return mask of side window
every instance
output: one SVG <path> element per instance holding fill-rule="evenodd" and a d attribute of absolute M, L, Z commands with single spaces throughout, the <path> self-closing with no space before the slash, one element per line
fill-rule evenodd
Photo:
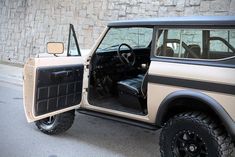
<path fill-rule="evenodd" d="M 182 58 L 201 58 L 202 37 L 202 31 L 200 30 L 186 30 L 177 29 L 173 30 L 164 30 L 160 31 L 159 36 L 160 34 L 157 44 L 157 50 L 156 54 L 159 56 L 173 57 Z"/>
<path fill-rule="evenodd" d="M 209 57 L 212 59 L 223 58 L 227 57 L 234 56 L 235 50 L 234 48 L 235 44 L 235 31 L 233 30 L 212 30 L 210 31 L 209 44 Z"/>
<path fill-rule="evenodd" d="M 80 50 L 78 44 L 76 36 L 73 25 L 71 23 L 70 25 L 69 34 L 68 45 L 68 49 L 67 56 L 81 56 Z"/>
<path fill-rule="evenodd" d="M 189 29 L 165 29 L 158 31 L 158 35 L 156 51 L 156 56 L 161 56 L 179 58 L 184 58 L 205 59 L 218 59 L 230 57 L 235 55 L 235 30 L 211 30 Z"/>

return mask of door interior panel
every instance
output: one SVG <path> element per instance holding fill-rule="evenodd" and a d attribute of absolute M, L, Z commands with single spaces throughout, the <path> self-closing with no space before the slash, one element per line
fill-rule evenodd
<path fill-rule="evenodd" d="M 37 82 L 36 87 L 35 112 L 35 116 L 38 116 L 55 111 L 79 104 L 81 100 L 82 87 L 83 75 L 83 65 L 79 64 L 81 65 L 65 66 L 48 67 L 38 68 L 37 70 L 37 74 L 36 78 Z"/>

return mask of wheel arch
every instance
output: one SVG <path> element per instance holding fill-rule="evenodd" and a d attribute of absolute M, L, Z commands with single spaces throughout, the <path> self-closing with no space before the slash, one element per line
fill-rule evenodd
<path fill-rule="evenodd" d="M 162 101 L 158 109 L 156 119 L 156 125 L 162 127 L 167 120 L 171 117 L 179 113 L 189 111 L 200 111 L 205 112 L 212 116 L 222 123 L 222 124 L 231 136 L 234 142 L 235 140 L 235 124 L 233 120 L 221 105 L 215 100 L 209 96 L 203 93 L 197 91 L 187 90 L 180 90 L 182 91 L 177 91 L 170 94 Z"/>

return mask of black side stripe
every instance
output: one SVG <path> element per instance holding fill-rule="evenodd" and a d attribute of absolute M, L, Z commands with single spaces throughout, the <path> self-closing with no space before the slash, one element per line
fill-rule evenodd
<path fill-rule="evenodd" d="M 215 92 L 230 94 L 235 95 L 235 85 L 231 85 L 225 84 L 215 83 L 200 81 L 191 80 L 185 79 L 168 77 L 162 76 L 152 75 L 148 75 L 148 81 L 151 83 L 156 83 L 160 84 L 176 86 L 181 87 L 190 88 L 194 89 L 210 91 Z"/>

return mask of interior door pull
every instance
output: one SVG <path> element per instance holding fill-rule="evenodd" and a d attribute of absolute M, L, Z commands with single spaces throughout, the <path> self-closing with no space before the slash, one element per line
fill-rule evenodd
<path fill-rule="evenodd" d="M 71 76 L 73 72 L 70 70 L 68 71 L 62 71 L 52 72 L 51 76 L 52 74 L 52 77 L 56 78 L 67 77 Z"/>

